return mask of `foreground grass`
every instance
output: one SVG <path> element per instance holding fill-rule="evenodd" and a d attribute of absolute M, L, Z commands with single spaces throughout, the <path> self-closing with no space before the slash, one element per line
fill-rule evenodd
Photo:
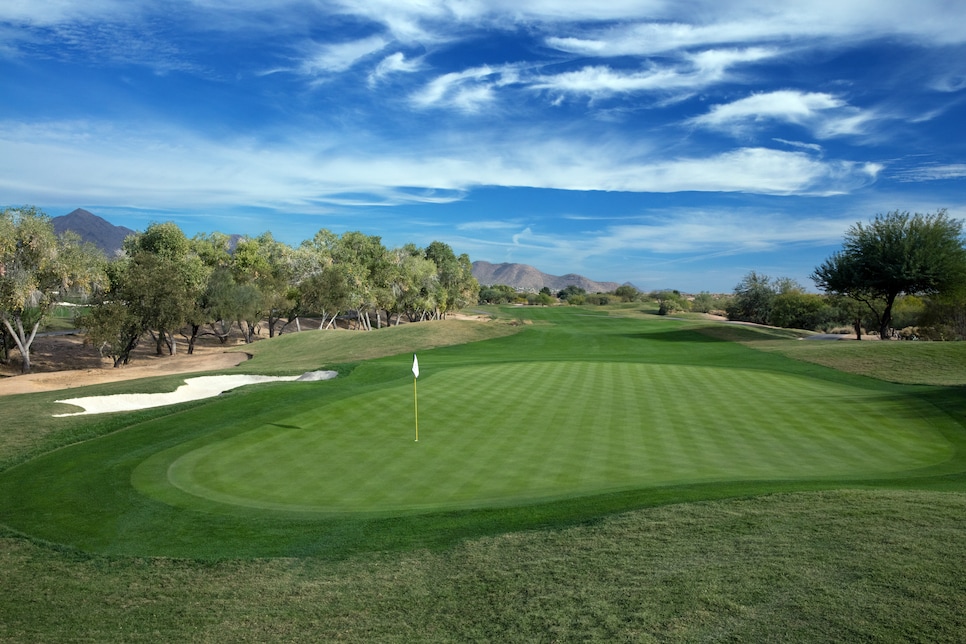
<path fill-rule="evenodd" d="M 0 640 L 43 642 L 88 641 L 348 641 L 352 642 L 471 641 L 624 641 L 649 642 L 742 641 L 961 641 L 966 623 L 966 494 L 844 490 L 816 493 L 796 493 L 652 508 L 564 529 L 522 532 L 466 541 L 446 550 L 369 555 L 339 562 L 310 559 L 239 560 L 204 564 L 179 560 L 88 557 L 48 549 L 20 539 L 0 537 Z"/>
<path fill-rule="evenodd" d="M 627 499 L 597 496 L 591 504 L 545 506 L 544 516 L 514 525 L 503 516 L 492 516 L 493 526 L 466 531 L 460 514 L 449 516 L 448 535 L 435 542 L 405 539 L 420 521 L 399 519 L 343 525 L 346 541 L 372 540 L 381 546 L 340 556 L 204 561 L 88 555 L 0 531 L 0 641 L 591 641 L 960 641 L 966 626 L 966 487 L 954 468 L 923 478 L 898 477 L 881 481 L 826 483 L 839 489 L 813 492 L 798 484 L 714 485 L 677 490 L 629 512 Z M 49 396 L 36 393 L 0 410 L 3 428 L 8 464 L 67 443 L 163 419 L 173 424 L 185 415 L 159 410 L 122 420 L 49 419 Z M 565 360 L 578 346 L 609 362 L 626 356 L 626 348 L 588 335 L 586 329 L 552 335 L 525 334 L 501 340 L 486 360 L 519 361 L 524 347 L 546 358 Z M 649 361 L 727 365 L 737 358 L 728 341 L 695 342 L 689 328 L 671 326 L 650 343 Z M 247 367 L 269 372 L 336 365 L 376 388 L 388 370 L 355 368 L 364 346 L 335 360 L 307 359 L 305 346 L 288 354 L 257 356 Z M 856 379 L 761 351 L 742 354 L 744 368 L 777 369 L 854 385 Z M 960 390 L 922 386 L 907 391 L 962 423 L 965 415 Z M 438 349 L 435 357 L 455 363 L 467 359 L 460 349 Z M 899 369 L 913 370 L 918 360 L 910 352 Z M 536 311 L 527 314 L 550 321 L 556 313 Z M 33 424 L 15 419 L 22 409 L 33 416 Z M 599 311 L 587 309 L 588 319 L 606 321 Z M 889 395 L 895 386 L 868 384 Z M 408 356 L 401 357 L 398 368 L 408 370 Z"/>

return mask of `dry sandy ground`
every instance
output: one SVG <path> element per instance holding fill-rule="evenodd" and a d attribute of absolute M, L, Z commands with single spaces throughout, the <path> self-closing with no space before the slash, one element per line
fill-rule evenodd
<path fill-rule="evenodd" d="M 110 359 L 101 358 L 96 348 L 84 345 L 82 337 L 73 335 L 39 337 L 34 341 L 31 352 L 32 373 L 24 375 L 19 371 L 19 352 L 13 351 L 16 364 L 0 365 L 0 396 L 58 390 L 97 384 L 149 377 L 226 369 L 240 364 L 250 357 L 243 350 L 244 342 L 235 337 L 225 345 L 208 336 L 199 337 L 194 354 L 188 356 L 186 343 L 179 343 L 178 354 L 174 356 L 156 356 L 154 344 L 148 339 L 143 340 L 132 356 L 131 365 L 114 368 Z M 469 313 L 452 313 L 448 316 L 455 319 L 488 320 L 488 316 Z M 307 321 L 305 328 L 317 328 L 318 322 Z"/>
<path fill-rule="evenodd" d="M 80 338 L 75 336 L 59 336 L 35 339 L 32 355 L 34 371 L 28 374 L 20 374 L 16 365 L 5 365 L 0 374 L 0 395 L 6 395 L 58 390 L 97 384 L 149 377 L 225 369 L 235 366 L 247 360 L 249 356 L 242 351 L 226 351 L 227 346 L 215 343 L 197 346 L 194 355 L 187 355 L 185 345 L 180 346 L 181 353 L 174 356 L 153 356 L 153 346 L 139 348 L 130 365 L 114 368 L 110 360 L 100 358 L 96 349 L 84 346 Z"/>

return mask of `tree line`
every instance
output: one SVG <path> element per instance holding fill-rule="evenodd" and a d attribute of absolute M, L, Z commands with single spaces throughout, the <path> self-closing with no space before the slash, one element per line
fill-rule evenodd
<path fill-rule="evenodd" d="M 22 371 L 30 371 L 30 347 L 38 330 L 57 302 L 71 295 L 85 299 L 89 306 L 77 321 L 91 343 L 118 366 L 129 362 L 132 351 L 148 337 L 158 353 L 175 354 L 181 337 L 191 354 L 200 335 L 211 334 L 225 342 L 234 328 L 240 329 L 247 342 L 252 342 L 262 326 L 271 338 L 310 314 L 320 320 L 319 328 L 331 328 L 338 322 L 363 330 L 398 323 L 403 317 L 411 322 L 438 319 L 477 301 L 479 290 L 468 255 L 457 255 L 449 245 L 435 240 L 424 249 L 410 243 L 395 249 L 386 248 L 379 237 L 352 231 L 339 235 L 324 229 L 294 248 L 273 238 L 268 232 L 254 238 L 236 238 L 220 233 L 200 234 L 190 239 L 173 222 L 155 223 L 125 240 L 120 256 L 109 260 L 95 246 L 82 242 L 76 234 L 55 235 L 49 216 L 34 207 L 5 209 L 0 216 L 0 358 L 5 361 L 15 346 L 23 358 Z"/>
<path fill-rule="evenodd" d="M 824 295 L 809 293 L 798 283 L 787 278 L 773 279 L 752 270 L 737 286 L 726 309 L 729 319 L 800 329 L 829 330 L 837 326 L 849 326 L 860 340 L 865 329 L 870 329 L 881 338 L 966 339 L 966 255 L 962 235 L 962 221 L 951 218 L 945 208 L 933 213 L 924 214 L 895 211 L 875 216 L 869 223 L 858 222 L 847 230 L 842 248 L 813 270 L 811 278 Z"/>

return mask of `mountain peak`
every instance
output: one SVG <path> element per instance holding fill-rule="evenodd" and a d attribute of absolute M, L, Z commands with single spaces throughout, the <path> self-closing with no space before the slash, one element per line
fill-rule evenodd
<path fill-rule="evenodd" d="M 51 219 L 56 235 L 68 231 L 76 232 L 84 242 L 93 243 L 109 256 L 113 256 L 120 252 L 125 238 L 130 235 L 135 234 L 135 231 L 125 227 L 113 225 L 104 219 L 82 208 L 78 208 L 65 215 Z"/>
<path fill-rule="evenodd" d="M 562 276 L 556 276 L 544 273 L 533 267 L 525 264 L 511 263 L 494 264 L 484 261 L 474 261 L 472 265 L 472 273 L 479 283 L 486 286 L 502 284 L 521 290 L 535 292 L 545 287 L 554 292 L 562 290 L 568 286 L 574 285 L 581 288 L 590 293 L 611 292 L 618 288 L 619 284 L 615 282 L 598 282 L 577 274 L 572 273 Z"/>

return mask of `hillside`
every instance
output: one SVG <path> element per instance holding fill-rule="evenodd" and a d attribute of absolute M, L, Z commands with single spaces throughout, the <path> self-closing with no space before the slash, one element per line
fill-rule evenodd
<path fill-rule="evenodd" d="M 116 226 L 86 210 L 78 208 L 64 216 L 55 217 L 51 219 L 56 234 L 61 234 L 66 231 L 71 231 L 77 233 L 83 241 L 91 243 L 103 250 L 109 257 L 116 255 L 122 247 L 124 239 L 136 231 L 122 226 Z"/>
<path fill-rule="evenodd" d="M 484 261 L 475 261 L 472 265 L 472 273 L 481 285 L 503 284 L 525 291 L 538 291 L 546 286 L 552 291 L 557 292 L 571 285 L 575 285 L 590 293 L 605 292 L 612 292 L 621 285 L 616 282 L 598 282 L 576 274 L 568 274 L 561 276 L 547 274 L 529 265 L 516 263 L 508 263 L 494 264 Z"/>

